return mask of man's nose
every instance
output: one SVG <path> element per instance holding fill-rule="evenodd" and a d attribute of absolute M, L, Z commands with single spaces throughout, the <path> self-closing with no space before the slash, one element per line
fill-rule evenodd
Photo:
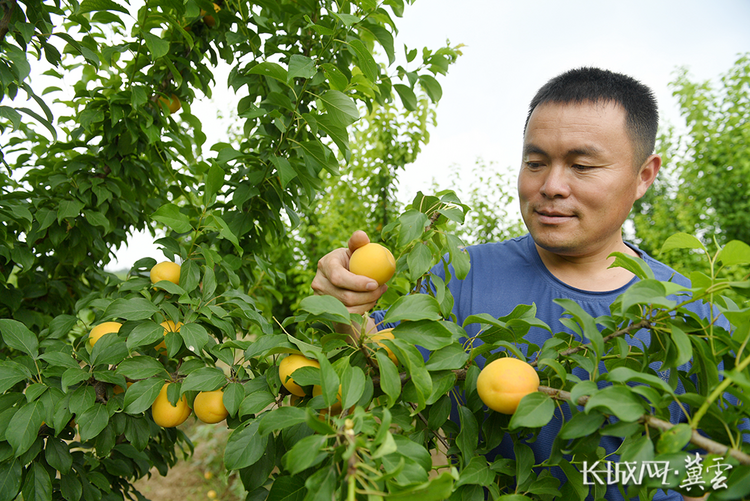
<path fill-rule="evenodd" d="M 540 191 L 542 195 L 548 198 L 562 198 L 567 197 L 570 193 L 570 182 L 568 170 L 562 165 L 552 165 L 545 171 L 544 180 L 541 186 Z"/>

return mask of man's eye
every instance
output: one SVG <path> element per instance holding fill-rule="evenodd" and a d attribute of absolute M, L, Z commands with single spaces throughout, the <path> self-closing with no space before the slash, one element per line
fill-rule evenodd
<path fill-rule="evenodd" d="M 531 162 L 527 161 L 526 164 L 526 166 L 530 169 L 536 169 L 541 168 L 542 164 L 538 162 Z"/>
<path fill-rule="evenodd" d="M 573 164 L 575 165 L 572 165 L 572 168 L 579 171 L 583 171 L 588 170 L 594 168 L 591 166 L 577 164 Z"/>

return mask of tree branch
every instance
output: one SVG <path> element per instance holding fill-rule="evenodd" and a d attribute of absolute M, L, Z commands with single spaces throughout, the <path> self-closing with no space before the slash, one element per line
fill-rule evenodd
<path fill-rule="evenodd" d="M 712 440 L 699 434 L 696 430 L 692 430 L 690 442 L 712 454 L 728 455 L 736 459 L 743 465 L 750 465 L 750 455 L 738 450 Z M 644 424 L 663 431 L 668 431 L 676 425 L 655 417 L 648 414 L 644 414 L 639 421 Z M 572 402 L 572 400 L 570 392 L 544 386 L 540 386 L 537 390 L 548 395 L 553 399 Z M 583 396 L 573 403 L 584 406 L 590 397 Z"/>
<path fill-rule="evenodd" d="M 9 30 L 10 20 L 14 10 L 17 6 L 17 0 L 10 0 L 1 2 L 4 10 L 3 16 L 0 20 L 0 41 L 4 40 L 5 37 Z"/>

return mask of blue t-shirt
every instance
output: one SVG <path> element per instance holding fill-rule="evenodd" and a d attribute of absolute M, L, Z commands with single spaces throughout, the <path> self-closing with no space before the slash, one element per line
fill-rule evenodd
<path fill-rule="evenodd" d="M 468 247 L 471 267 L 465 280 L 452 279 L 448 286 L 455 300 L 453 310 L 460 326 L 469 315 L 487 313 L 496 318 L 508 315 L 519 304 L 535 304 L 537 308 L 536 316 L 550 326 L 553 332 L 567 332 L 577 336 L 559 321 L 565 310 L 553 300 L 560 298 L 572 299 L 593 317 L 610 315 L 610 305 L 639 278 L 635 277 L 627 284 L 612 291 L 586 291 L 569 286 L 555 277 L 542 262 L 532 238 L 528 235 L 496 243 L 482 244 Z M 537 465 L 549 457 L 553 442 L 564 422 L 557 416 L 540 431 L 536 441 L 528 444 L 534 452 Z M 673 282 L 686 287 L 691 287 L 688 279 L 628 243 L 651 268 L 657 280 Z M 490 461 L 496 456 L 514 458 L 512 442 L 507 435 L 501 445 L 486 456 Z M 525 337 L 525 341 L 541 346 L 552 335 L 542 328 L 532 328 Z M 631 336 L 626 336 L 628 343 L 644 346 L 648 344 L 649 332 L 640 331 Z M 623 439 L 604 436 L 599 444 L 611 453 L 621 445 Z M 683 496 L 673 491 L 659 492 L 654 499 L 663 500 L 681 500 Z M 690 303 L 689 308 L 705 318 L 709 315 L 709 307 L 702 303 Z M 672 422 L 684 421 L 684 417 L 677 404 L 670 406 Z M 618 500 L 624 499 L 615 485 L 607 490 L 607 499 Z M 477 334 L 480 326 L 471 323 L 465 329 L 471 337 Z M 372 315 L 376 323 L 382 322 L 385 312 L 380 310 Z M 588 374 L 578 367 L 573 373 L 582 379 L 588 379 Z M 431 271 L 443 279 L 443 265 L 438 265 Z M 668 371 L 658 372 L 661 378 L 668 379 Z M 566 406 L 562 406 L 568 420 L 570 416 Z M 396 326 L 380 324 L 379 329 Z M 556 475 L 564 482 L 564 476 L 558 471 Z M 681 382 L 676 391 L 684 392 Z M 483 367 L 484 358 L 476 361 Z M 456 413 L 452 412 L 452 419 L 456 420 Z"/>

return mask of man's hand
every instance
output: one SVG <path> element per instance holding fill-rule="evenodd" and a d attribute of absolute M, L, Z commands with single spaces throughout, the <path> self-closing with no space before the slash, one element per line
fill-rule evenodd
<path fill-rule="evenodd" d="M 364 231 L 358 230 L 353 233 L 348 242 L 348 248 L 339 248 L 327 254 L 319 260 L 316 275 L 312 282 L 311 287 L 316 295 L 329 295 L 337 298 L 344 304 L 351 313 L 362 314 L 373 308 L 377 301 L 387 289 L 386 285 L 381 286 L 374 280 L 364 276 L 352 274 L 349 270 L 349 261 L 352 254 L 356 249 L 370 243 L 369 237 Z"/>

